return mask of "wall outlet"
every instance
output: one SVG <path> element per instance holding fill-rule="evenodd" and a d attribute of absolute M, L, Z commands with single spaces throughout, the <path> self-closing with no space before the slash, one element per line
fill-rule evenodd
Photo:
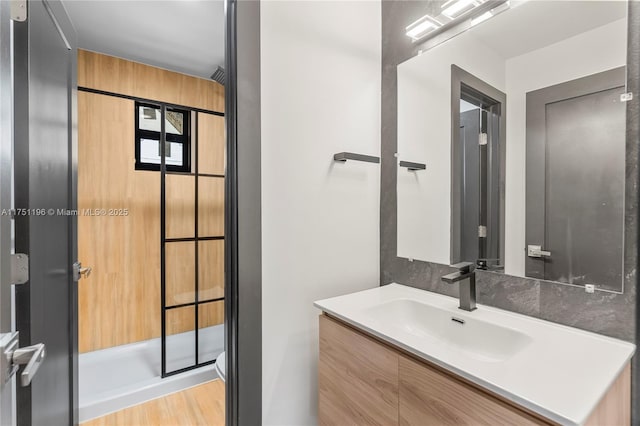
<path fill-rule="evenodd" d="M 595 285 L 593 284 L 586 284 L 585 287 L 585 291 L 588 293 L 594 293 L 595 291 Z"/>

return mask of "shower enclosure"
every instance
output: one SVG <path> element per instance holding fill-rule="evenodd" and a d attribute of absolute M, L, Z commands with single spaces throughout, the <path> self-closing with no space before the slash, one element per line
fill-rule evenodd
<path fill-rule="evenodd" d="M 80 422 L 217 378 L 213 364 L 224 348 L 224 185 L 225 178 L 224 93 L 220 84 L 92 52 L 79 51 L 78 134 L 79 253 L 84 264 L 92 268 L 92 274 L 79 284 L 79 348 Z M 121 79 L 111 79 L 111 73 L 119 74 Z"/>

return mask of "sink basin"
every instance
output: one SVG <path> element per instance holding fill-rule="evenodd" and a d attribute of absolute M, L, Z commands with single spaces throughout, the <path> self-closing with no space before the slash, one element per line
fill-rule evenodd
<path fill-rule="evenodd" d="M 500 362 L 508 359 L 524 349 L 532 340 L 529 336 L 517 330 L 477 319 L 466 313 L 443 309 L 408 299 L 397 299 L 369 307 L 363 312 L 373 320 L 380 324 L 417 337 L 436 340 L 435 344 L 445 345 L 477 360 L 488 362 Z"/>

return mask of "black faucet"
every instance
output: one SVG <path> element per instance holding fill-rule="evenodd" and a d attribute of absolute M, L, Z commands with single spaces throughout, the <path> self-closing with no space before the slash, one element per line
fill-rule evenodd
<path fill-rule="evenodd" d="M 451 265 L 459 271 L 443 276 L 441 279 L 445 282 L 451 284 L 459 282 L 459 309 L 467 311 L 472 311 L 476 309 L 475 267 L 475 264 L 470 262 L 463 262 Z"/>

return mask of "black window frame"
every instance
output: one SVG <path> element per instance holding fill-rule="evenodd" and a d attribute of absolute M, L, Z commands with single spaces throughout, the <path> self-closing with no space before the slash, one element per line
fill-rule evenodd
<path fill-rule="evenodd" d="M 142 107 L 157 109 L 161 116 L 161 121 L 166 119 L 163 113 L 162 104 L 149 103 L 136 101 L 135 104 L 135 170 L 156 171 L 161 171 L 161 164 L 151 163 L 141 161 L 141 139 L 147 139 L 158 140 L 160 144 L 164 142 L 161 139 L 162 136 L 160 131 L 153 131 L 140 128 L 139 109 Z M 177 172 L 191 173 L 191 148 L 192 150 L 190 110 L 166 106 L 166 111 L 183 113 L 183 134 L 179 135 L 170 133 L 165 133 L 165 143 L 170 142 L 182 144 L 182 165 L 175 165 L 165 164 L 166 171 Z"/>

